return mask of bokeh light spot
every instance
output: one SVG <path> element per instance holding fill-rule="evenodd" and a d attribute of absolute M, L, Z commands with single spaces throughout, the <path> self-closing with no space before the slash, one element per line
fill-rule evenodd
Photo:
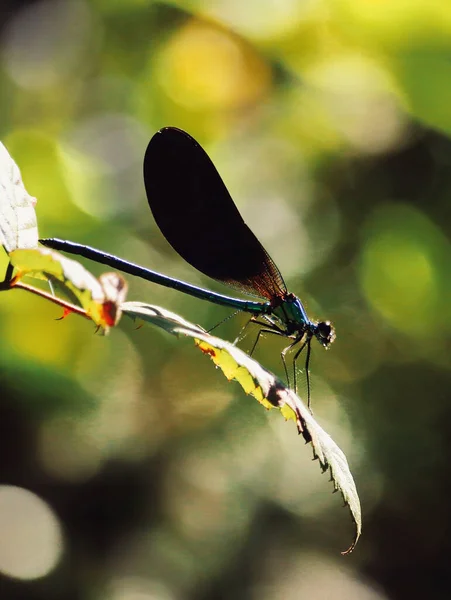
<path fill-rule="evenodd" d="M 228 24 L 233 30 L 238 31 L 248 37 L 266 39 L 278 36 L 285 36 L 297 27 L 302 20 L 309 17 L 321 3 L 321 0 L 281 0 L 249 0 L 245 2 L 241 0 L 217 0 L 207 7 L 208 14 Z"/>
<path fill-rule="evenodd" d="M 54 513 L 46 503 L 32 492 L 16 486 L 2 485 L 0 489 L 0 562 L 0 572 L 8 576 L 20 579 L 29 580 L 43 577 L 51 572 L 57 564 L 61 556 L 63 548 L 62 534 L 59 523 Z"/>
<path fill-rule="evenodd" d="M 361 263 L 361 284 L 368 302 L 393 326 L 405 333 L 415 336 L 434 336 L 443 333 L 442 315 L 446 310 L 446 291 L 441 288 L 441 272 L 451 257 L 451 246 L 442 233 L 420 212 L 406 205 L 387 204 L 372 215 L 369 219 L 365 229 L 366 234 Z"/>
<path fill-rule="evenodd" d="M 238 108 L 256 101 L 263 95 L 270 85 L 270 71 L 266 64 L 247 46 L 227 32 L 205 23 L 194 21 L 177 31 L 157 60 L 157 74 L 160 84 L 173 101 L 189 109 L 227 109 Z"/>
<path fill-rule="evenodd" d="M 345 52 L 340 55 L 329 56 L 324 60 L 312 65 L 303 75 L 318 91 L 318 99 L 325 107 L 330 114 L 338 132 L 343 136 L 347 143 L 359 150 L 371 154 L 381 153 L 401 142 L 405 131 L 405 119 L 398 106 L 391 90 L 392 86 L 389 73 L 377 62 L 359 52 Z"/>
<path fill-rule="evenodd" d="M 89 41 L 94 30 L 91 11 L 85 2 L 55 2 L 45 1 L 36 3 L 22 11 L 10 22 L 5 35 L 3 54 L 5 67 L 12 79 L 20 86 L 35 90 L 62 83 L 79 68 L 89 47 Z M 100 32 L 96 27 L 96 39 Z"/>
<path fill-rule="evenodd" d="M 175 597 L 167 587 L 158 581 L 150 580 L 139 577 L 123 576 L 125 577 L 116 577 L 111 583 L 111 592 L 107 597 L 108 600 L 175 600 Z"/>

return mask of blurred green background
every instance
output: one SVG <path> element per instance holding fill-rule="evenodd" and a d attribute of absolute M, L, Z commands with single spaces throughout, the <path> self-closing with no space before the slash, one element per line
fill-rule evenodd
<path fill-rule="evenodd" d="M 153 2 L 143 0 L 3 1 L 0 37 L 0 138 L 20 168 L 27 190 L 36 197 L 40 234 L 90 244 L 181 279 L 226 292 L 185 264 L 170 248 L 151 219 L 142 182 L 142 161 L 147 142 L 158 129 L 169 124 L 189 131 L 209 152 L 244 217 L 279 266 L 291 291 L 302 297 L 311 318 L 331 319 L 338 338 L 328 353 L 315 344 L 311 363 L 313 408 L 317 419 L 346 453 L 363 503 L 363 537 L 352 556 L 340 556 L 354 535 L 348 513 L 291 424 L 267 412 L 236 385 L 228 382 L 192 344 L 151 328 L 136 329 L 126 320 L 106 338 L 95 334 L 93 325 L 73 315 L 59 322 L 60 309 L 19 290 L 0 296 L 0 597 L 4 599 L 63 600 L 357 599 L 449 598 L 451 583 L 451 526 L 449 464 L 451 456 L 451 64 L 451 2 L 445 0 L 237 0 Z M 129 277 L 129 299 L 161 305 L 208 329 L 230 314 L 224 309 Z M 268 337 L 260 344 L 255 357 L 282 376 L 279 354 L 284 341 Z M 230 319 L 216 332 L 233 341 L 246 318 Z"/>

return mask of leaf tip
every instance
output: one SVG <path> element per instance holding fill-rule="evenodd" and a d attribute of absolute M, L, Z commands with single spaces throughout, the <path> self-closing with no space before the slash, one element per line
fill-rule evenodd
<path fill-rule="evenodd" d="M 344 556 L 351 554 L 354 550 L 360 536 L 360 532 L 359 532 L 347 550 L 341 552 L 341 555 Z"/>

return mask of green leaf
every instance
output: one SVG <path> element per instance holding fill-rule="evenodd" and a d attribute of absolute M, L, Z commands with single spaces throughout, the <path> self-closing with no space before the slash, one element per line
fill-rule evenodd
<path fill-rule="evenodd" d="M 12 283 L 22 280 L 26 276 L 48 280 L 60 287 L 69 298 L 77 303 L 86 311 L 86 315 L 90 318 L 99 326 L 106 330 L 117 323 L 121 314 L 120 307 L 125 298 L 127 291 L 127 285 L 125 281 L 120 275 L 113 273 L 104 273 L 98 280 L 78 262 L 67 258 L 57 252 L 44 248 L 20 249 L 10 252 L 10 261 L 17 272 Z"/>
<path fill-rule="evenodd" d="M 361 509 L 356 487 L 345 455 L 332 439 L 319 425 L 301 399 L 280 380 L 241 350 L 228 342 L 209 334 L 199 326 L 190 323 L 173 313 L 159 307 L 136 302 L 126 302 L 121 306 L 123 313 L 134 319 L 139 319 L 157 326 L 176 336 L 188 336 L 193 338 L 197 346 L 219 366 L 228 380 L 235 380 L 240 384 L 246 393 L 252 395 L 267 409 L 278 408 L 287 420 L 293 420 L 306 443 L 311 443 L 314 458 L 318 460 L 323 472 L 329 470 L 335 491 L 341 491 L 345 504 L 349 507 L 356 529 L 354 540 L 348 549 L 343 554 L 352 552 L 361 534 Z"/>

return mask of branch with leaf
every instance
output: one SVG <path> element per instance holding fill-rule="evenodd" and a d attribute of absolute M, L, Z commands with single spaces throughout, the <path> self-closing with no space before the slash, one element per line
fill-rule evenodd
<path fill-rule="evenodd" d="M 93 321 L 104 334 L 119 323 L 122 313 L 130 318 L 159 327 L 176 337 L 192 337 L 196 346 L 222 370 L 227 379 L 237 381 L 246 393 L 252 395 L 267 409 L 278 408 L 286 420 L 294 421 L 306 444 L 311 444 L 314 459 L 318 460 L 322 472 L 328 471 L 335 491 L 341 492 L 345 505 L 349 507 L 355 526 L 355 534 L 352 544 L 343 554 L 351 553 L 361 535 L 361 507 L 355 484 L 344 453 L 319 425 L 301 399 L 275 376 L 233 344 L 211 335 L 201 328 L 162 308 L 139 302 L 126 302 L 127 284 L 121 275 L 114 273 L 106 273 L 96 278 L 78 262 L 39 245 L 37 222 L 35 210 L 36 200 L 28 194 L 23 184 L 19 169 L 4 146 L 0 143 L 0 241 L 8 256 L 9 262 L 0 290 L 4 292 L 20 289 L 35 294 L 62 307 L 65 313 L 73 313 Z M 39 288 L 39 282 L 45 281 L 49 290 Z"/>

